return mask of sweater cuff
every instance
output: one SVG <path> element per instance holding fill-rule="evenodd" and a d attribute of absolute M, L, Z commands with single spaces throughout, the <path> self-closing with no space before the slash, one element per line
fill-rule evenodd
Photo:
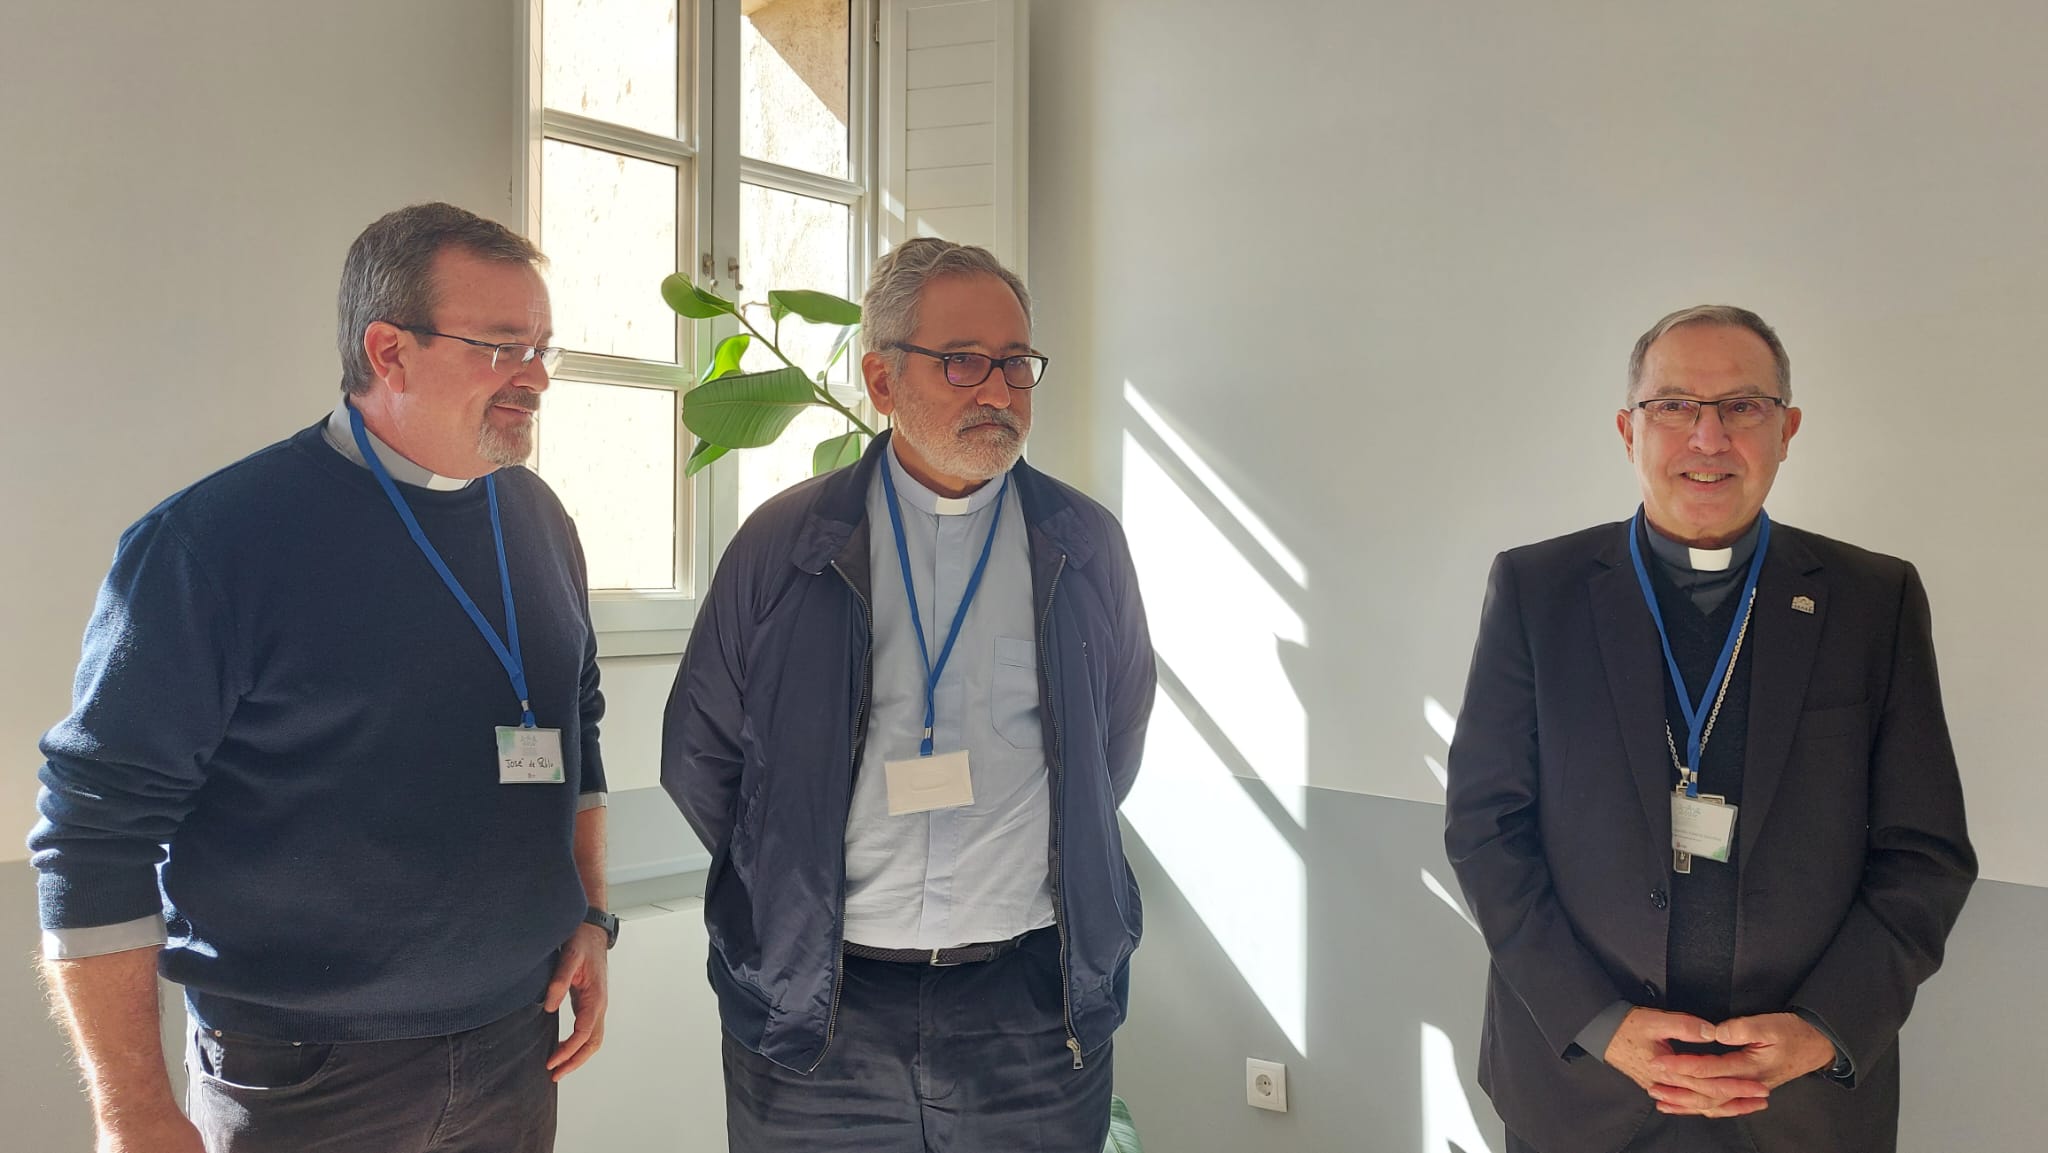
<path fill-rule="evenodd" d="M 576 811 L 580 813 L 588 809 L 608 807 L 608 792 L 600 791 L 585 792 L 579 795 Z"/>
<path fill-rule="evenodd" d="M 67 960 L 104 955 L 163 945 L 167 939 L 166 926 L 161 914 L 110 925 L 45 929 L 42 934 L 42 956 L 49 960 Z"/>

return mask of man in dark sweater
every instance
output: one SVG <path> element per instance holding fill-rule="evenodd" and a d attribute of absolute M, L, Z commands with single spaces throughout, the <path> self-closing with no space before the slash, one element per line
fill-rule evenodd
<path fill-rule="evenodd" d="M 102 1151 L 548 1150 L 554 1141 L 554 1081 L 588 1060 L 602 1041 L 608 948 L 617 924 L 604 910 L 604 778 L 596 737 L 602 706 L 582 555 L 571 520 L 547 486 L 523 467 L 555 352 L 539 251 L 503 227 L 446 204 L 392 212 L 358 237 L 344 265 L 339 312 L 344 398 L 329 417 L 174 494 L 124 533 L 87 630 L 71 714 L 48 733 L 31 860 L 39 870 L 45 973 L 90 1085 Z M 174 1101 L 158 1043 L 157 974 L 185 986 L 189 1016 L 187 1120 Z M 557 1008 L 572 1004 L 575 1030 L 558 1042 Z"/>
<path fill-rule="evenodd" d="M 1899 1034 L 1919 984 L 1933 973 L 1976 871 L 1936 676 L 1926 596 L 1912 565 L 1770 521 L 1762 506 L 1799 425 L 1783 343 L 1752 311 L 1707 305 L 1667 315 L 1637 342 L 1618 428 L 1638 475 L 1644 504 L 1634 518 L 1503 553 L 1495 563 L 1449 766 L 1446 848 L 1493 955 L 1479 1077 L 1509 1128 L 1509 1151 L 1880 1151 L 1896 1145 Z"/>

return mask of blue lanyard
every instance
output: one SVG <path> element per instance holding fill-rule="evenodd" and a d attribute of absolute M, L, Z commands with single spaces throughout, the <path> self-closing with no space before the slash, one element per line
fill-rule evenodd
<path fill-rule="evenodd" d="M 486 640 L 504 668 L 519 699 L 522 711 L 522 728 L 536 728 L 525 675 L 493 474 L 485 479 L 505 613 L 507 636 L 502 640 L 449 569 L 424 532 L 398 488 L 370 444 L 361 414 L 350 404 L 349 413 L 354 439 L 365 461 L 405 525 L 411 537 Z"/>
<path fill-rule="evenodd" d="M 906 594 L 925 670 L 924 698 L 925 708 L 919 756 L 930 757 L 934 752 L 935 688 L 952 652 L 987 567 L 1000 521 L 1009 479 L 1007 473 L 995 499 L 995 513 L 977 564 L 966 586 L 937 663 L 933 662 L 923 627 L 893 475 L 894 462 L 884 460 L 880 466 Z"/>
<path fill-rule="evenodd" d="M 1668 634 L 1639 544 L 1644 514 L 1640 506 L 1629 533 L 1630 553 L 1643 597 L 1655 623 L 1688 733 L 1685 789 L 1688 797 L 1699 796 L 1698 775 L 1702 753 L 1703 723 L 1717 690 L 1727 675 L 1734 651 L 1753 606 L 1753 598 L 1771 534 L 1771 523 L 1767 513 L 1759 511 L 1760 531 L 1742 595 L 1740 612 L 1731 625 L 1729 634 L 1705 690 L 1696 704 L 1692 700 L 1670 645 Z"/>

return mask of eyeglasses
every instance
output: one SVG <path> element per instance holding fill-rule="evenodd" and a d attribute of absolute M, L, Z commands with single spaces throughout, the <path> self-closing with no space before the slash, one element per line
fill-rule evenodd
<path fill-rule="evenodd" d="M 1637 402 L 1632 406 L 1646 414 L 1651 424 L 1659 427 L 1692 429 L 1697 423 L 1704 409 L 1714 408 L 1724 429 L 1731 431 L 1747 431 L 1762 427 L 1777 409 L 1784 407 L 1784 401 L 1774 396 L 1757 395 L 1732 397 L 1712 401 L 1677 397 L 1663 397 Z"/>
<path fill-rule="evenodd" d="M 977 352 L 939 352 L 900 342 L 890 347 L 937 359 L 943 363 L 946 381 L 955 387 L 972 388 L 980 386 L 994 371 L 997 365 L 1001 365 L 1007 386 L 1019 390 L 1031 390 L 1040 380 L 1049 362 L 1046 356 L 1035 354 L 1023 354 L 1000 358 L 993 358 Z"/>
<path fill-rule="evenodd" d="M 394 323 L 394 327 L 419 335 L 450 339 L 492 352 L 491 369 L 509 376 L 523 369 L 537 359 L 545 371 L 552 374 L 561 362 L 564 350 L 558 346 L 536 346 L 520 343 L 495 343 L 463 337 L 415 326 Z"/>

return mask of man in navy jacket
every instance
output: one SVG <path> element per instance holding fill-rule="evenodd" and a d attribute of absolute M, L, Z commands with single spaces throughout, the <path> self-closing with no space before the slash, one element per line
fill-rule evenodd
<path fill-rule="evenodd" d="M 980 249 L 918 238 L 879 262 L 864 302 L 866 387 L 892 426 L 855 465 L 799 485 L 766 504 L 735 536 L 701 609 L 666 712 L 662 781 L 713 855 L 705 893 L 710 972 L 724 1024 L 729 1137 L 734 1150 L 1100 1149 L 1108 1123 L 1112 1034 L 1126 1012 L 1129 961 L 1142 929 L 1140 899 L 1123 851 L 1115 812 L 1137 773 L 1157 676 L 1132 562 L 1119 524 L 1101 505 L 1019 461 L 1045 359 L 1030 346 L 1029 297 L 1016 277 Z"/>

